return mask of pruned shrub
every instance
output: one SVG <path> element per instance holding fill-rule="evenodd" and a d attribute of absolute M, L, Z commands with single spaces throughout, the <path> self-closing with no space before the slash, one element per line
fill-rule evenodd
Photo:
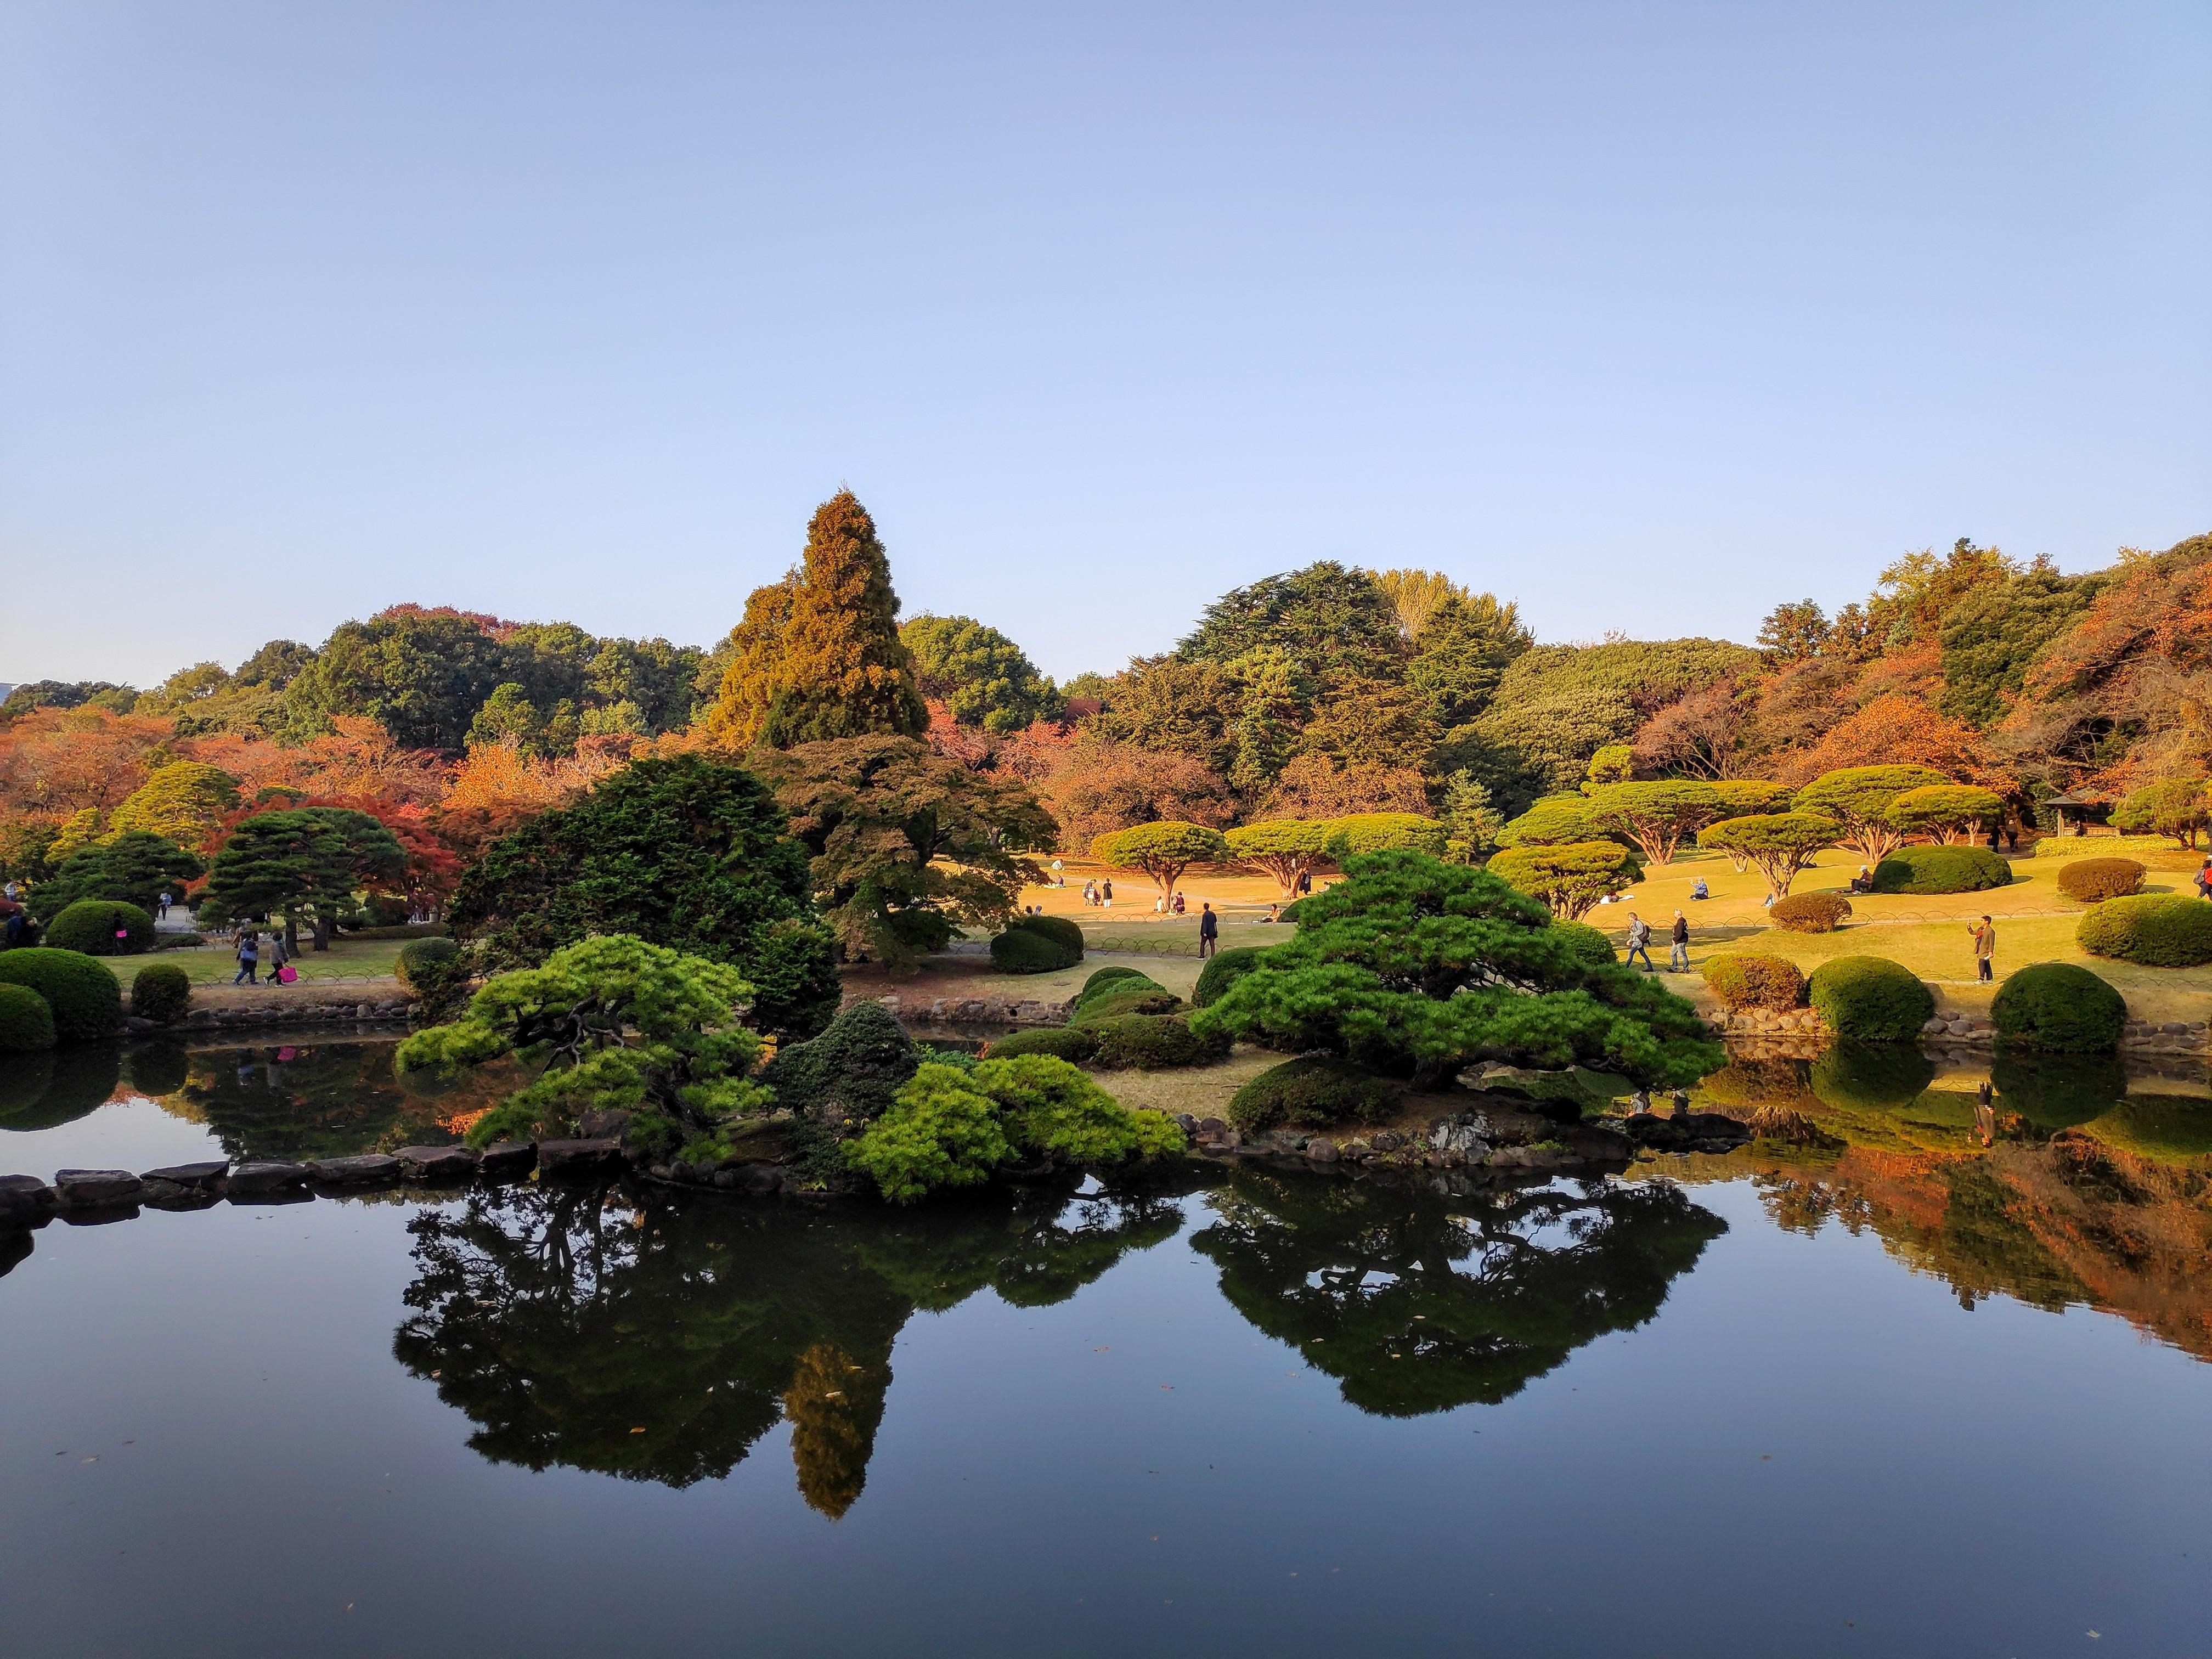
<path fill-rule="evenodd" d="M 930 954 L 944 951 L 959 933 L 951 918 L 937 909 L 923 904 L 890 911 L 885 923 L 890 933 L 902 945 L 917 954 Z"/>
<path fill-rule="evenodd" d="M 1991 1013 L 2001 1042 L 2029 1048 L 2073 1054 L 2108 1053 L 2116 1048 L 2126 1023 L 2126 1007 L 2121 994 L 2099 975 L 2075 963 L 2045 963 L 2028 965 L 2008 975 L 1996 994 Z"/>
<path fill-rule="evenodd" d="M 450 937 L 428 937 L 412 939 L 402 946 L 395 959 L 395 973 L 402 984 L 414 989 L 421 979 L 434 974 L 438 968 L 455 961 L 459 954 L 459 946 Z"/>
<path fill-rule="evenodd" d="M 920 1060 L 911 1039 L 891 1013 L 877 1002 L 863 1000 L 842 1010 L 819 1035 L 803 1042 L 783 1045 L 760 1079 L 775 1091 L 776 1105 L 815 1118 L 833 1107 L 848 1121 L 865 1122 L 884 1112 L 898 1091 L 915 1073 Z"/>
<path fill-rule="evenodd" d="M 2076 931 L 2077 942 L 2090 954 L 2153 966 L 2186 967 L 2212 962 L 2212 902 L 2172 895 L 2141 895 L 2112 898 L 2099 903 L 2081 918 Z"/>
<path fill-rule="evenodd" d="M 58 948 L 34 947 L 0 952 L 0 981 L 21 985 L 38 993 L 50 1006 L 58 1038 L 64 1042 L 91 1041 L 112 1036 L 121 1029 L 124 1016 L 121 988 L 112 974 L 99 962 L 82 953 Z"/>
<path fill-rule="evenodd" d="M 911 1203 L 937 1188 L 977 1184 L 988 1179 L 992 1168 L 1012 1158 L 1014 1150 L 1000 1122 L 996 1104 L 974 1084 L 974 1074 L 935 1063 L 919 1066 L 862 1135 L 845 1146 L 842 1156 L 848 1167 L 873 1179 L 885 1200 Z M 837 1024 L 833 1025 L 810 1043 L 823 1041 Z"/>
<path fill-rule="evenodd" d="M 1187 1010 L 1183 1000 L 1146 977 L 1115 982 L 1088 999 L 1079 1000 L 1070 1021 L 1072 1024 L 1093 1025 L 1106 1020 L 1136 1015 L 1154 1016 L 1175 1014 Z"/>
<path fill-rule="evenodd" d="M 1301 1058 L 1286 1061 L 1255 1076 L 1236 1092 L 1226 1111 L 1230 1121 L 1245 1133 L 1255 1133 L 1281 1125 L 1322 1129 L 1350 1121 L 1372 1124 L 1388 1121 L 1396 1111 L 1401 1091 L 1392 1082 L 1340 1060 Z"/>
<path fill-rule="evenodd" d="M 1003 1058 L 1030 1054 L 1047 1054 L 1079 1065 L 1090 1060 L 1099 1044 L 1096 1033 L 1088 1027 L 1064 1026 L 1024 1030 L 992 1041 L 987 1047 L 986 1058 Z"/>
<path fill-rule="evenodd" d="M 1739 954 L 1717 957 L 1706 962 L 1702 973 L 1705 981 L 1725 1006 L 1732 1010 L 1749 1008 L 1787 1010 L 1802 1006 L 1807 1000 L 1807 980 L 1796 964 L 1784 958 L 1765 954 Z"/>
<path fill-rule="evenodd" d="M 1875 892 L 1921 895 L 1937 895 L 1982 890 L 2007 884 L 2013 879 L 2009 862 L 1984 847 L 1968 845 L 1915 845 L 1899 848 L 1883 858 L 1873 872 L 1873 888 Z"/>
<path fill-rule="evenodd" d="M 1929 988 L 1900 964 L 1883 957 L 1853 956 L 1836 958 L 1819 967 L 1808 981 L 1808 999 L 1827 1025 L 1838 1037 L 1870 1042 L 1905 1042 L 1917 1039 L 1935 1010 L 1935 999 Z"/>
<path fill-rule="evenodd" d="M 1783 897 L 1769 908 L 1767 914 L 1772 925 L 1795 933 L 1820 933 L 1832 932 L 1853 913 L 1850 900 L 1835 892 L 1814 892 Z"/>
<path fill-rule="evenodd" d="M 1612 939 L 1603 930 L 1584 922 L 1555 921 L 1550 928 L 1551 934 L 1566 943 L 1577 958 L 1593 967 L 1612 966 L 1617 963 L 1619 957 Z"/>
<path fill-rule="evenodd" d="M 155 934 L 153 917 L 136 904 L 113 900 L 82 900 L 64 907 L 47 925 L 43 942 L 52 948 L 77 951 L 88 956 L 109 957 L 143 954 L 153 950 Z"/>
<path fill-rule="evenodd" d="M 1237 980 L 1260 964 L 1267 947 L 1248 946 L 1218 951 L 1207 960 L 1197 980 L 1190 1001 L 1196 1007 L 1206 1007 L 1219 999 Z"/>
<path fill-rule="evenodd" d="M 1097 1040 L 1091 1062 L 1102 1069 L 1162 1070 L 1209 1064 L 1225 1057 L 1231 1045 L 1225 1037 L 1200 1036 L 1183 1018 L 1164 1015 L 1131 1014 L 1091 1022 L 1085 1027 Z"/>
<path fill-rule="evenodd" d="M 172 963 L 156 963 L 140 969 L 133 979 L 131 994 L 131 1011 L 135 1017 L 164 1025 L 181 1018 L 189 1007 L 191 988 L 190 978 L 182 969 Z"/>
<path fill-rule="evenodd" d="M 990 945 L 994 963 L 1000 971 L 1017 975 L 1049 972 L 1073 966 L 1084 958 L 1084 938 L 1079 926 L 1065 918 L 1039 915 L 1017 917 Z"/>
<path fill-rule="evenodd" d="M 2148 866 L 2132 859 L 2094 856 L 2068 863 L 2058 872 L 2055 883 L 2064 896 L 2087 905 L 2140 893 Z"/>
<path fill-rule="evenodd" d="M 1149 977 L 1138 969 L 1122 965 L 1112 965 L 1097 969 L 1087 978 L 1077 994 L 1076 1001 L 1079 1003 L 1103 987 L 1115 981 L 1132 978 L 1145 979 Z"/>
<path fill-rule="evenodd" d="M 1158 1110 L 1128 1109 L 1071 1064 L 1048 1055 L 988 1059 L 973 1073 L 974 1083 L 998 1105 L 1008 1134 L 1017 1146 L 1065 1163 L 1082 1165 L 1117 1164 L 1133 1158 L 1158 1157 L 1183 1150 L 1187 1139 L 1174 1120 Z"/>
<path fill-rule="evenodd" d="M 0 1052 L 19 1054 L 50 1049 L 57 1044 L 57 1036 L 52 1012 L 45 999 L 33 989 L 17 984 L 0 983 Z"/>

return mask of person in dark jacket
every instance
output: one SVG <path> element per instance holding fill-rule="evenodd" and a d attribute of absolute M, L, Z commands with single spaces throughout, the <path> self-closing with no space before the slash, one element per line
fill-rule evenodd
<path fill-rule="evenodd" d="M 1687 972 L 1690 966 L 1688 952 L 1689 927 L 1683 911 L 1678 908 L 1674 912 L 1670 935 L 1670 972 Z"/>
<path fill-rule="evenodd" d="M 1218 916 L 1211 908 L 1210 902 L 1202 902 L 1200 921 L 1200 956 L 1203 959 L 1218 951 Z"/>

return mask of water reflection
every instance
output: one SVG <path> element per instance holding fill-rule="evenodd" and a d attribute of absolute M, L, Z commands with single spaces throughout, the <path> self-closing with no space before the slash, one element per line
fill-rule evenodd
<path fill-rule="evenodd" d="M 223 1048 L 167 1048 L 133 1052 L 132 1079 L 173 1115 L 206 1126 L 230 1158 L 301 1160 L 454 1141 L 477 1116 L 514 1085 L 506 1068 L 479 1068 L 449 1082 L 428 1076 L 396 1077 L 392 1066 L 392 1042 L 282 1043 Z M 156 1074 L 139 1084 L 142 1062 Z"/>
<path fill-rule="evenodd" d="M 1021 1306 L 1062 1302 L 1127 1255 L 1176 1236 L 1182 1214 L 1170 1196 L 1121 1194 L 1071 1200 L 1064 1188 L 1026 1193 L 1008 1204 L 948 1204 L 901 1215 L 843 1206 L 833 1212 L 711 1201 L 635 1208 L 623 1193 L 527 1188 L 474 1193 L 463 1206 L 427 1212 L 410 1223 L 418 1273 L 404 1298 L 416 1311 L 395 1336 L 395 1355 L 478 1425 L 469 1443 L 489 1458 L 541 1469 L 555 1463 L 680 1487 L 726 1475 L 781 1419 L 789 1419 L 799 1488 L 813 1509 L 836 1519 L 859 1498 L 890 1382 L 892 1343 L 916 1310 L 944 1310 L 988 1287 Z"/>
<path fill-rule="evenodd" d="M 123 1047 L 119 1042 L 74 1043 L 50 1051 L 9 1054 L 0 1064 L 0 1132 L 29 1132 L 58 1127 L 88 1115 L 115 1095 L 123 1074 Z"/>
<path fill-rule="evenodd" d="M 1602 1180 L 1486 1188 L 1465 1182 L 1463 1195 L 1449 1195 L 1437 1184 L 1321 1182 L 1303 1176 L 1243 1169 L 1215 1202 L 1219 1218 L 1192 1238 L 1193 1247 L 1219 1265 L 1224 1297 L 1260 1330 L 1297 1346 L 1312 1365 L 1339 1379 L 1344 1399 L 1371 1413 L 1408 1416 L 1507 1399 L 1599 1335 L 1641 1325 L 1657 1312 L 1674 1277 L 1688 1270 L 1726 1224 L 1667 1182 L 1622 1187 Z"/>

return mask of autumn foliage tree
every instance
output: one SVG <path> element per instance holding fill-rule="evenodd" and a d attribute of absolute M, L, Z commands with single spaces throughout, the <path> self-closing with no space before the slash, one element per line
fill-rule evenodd
<path fill-rule="evenodd" d="M 874 734 L 917 738 L 927 729 L 927 714 L 915 679 L 911 652 L 900 638 L 889 564 L 872 518 L 848 489 L 820 506 L 811 522 L 801 568 L 775 587 L 757 591 L 736 633 L 738 648 L 706 723 L 712 740 L 726 749 L 744 750 L 757 743 L 779 749 Z"/>

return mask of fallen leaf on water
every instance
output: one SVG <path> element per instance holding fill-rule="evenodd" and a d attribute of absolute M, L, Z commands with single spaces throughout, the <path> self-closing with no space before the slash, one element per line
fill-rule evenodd
<path fill-rule="evenodd" d="M 629 1431 L 632 1434 L 641 1434 L 647 1431 L 643 1426 L 635 1427 Z"/>
<path fill-rule="evenodd" d="M 82 1459 L 81 1462 L 88 1464 L 100 1461 L 100 1456 L 96 1455 Z"/>

